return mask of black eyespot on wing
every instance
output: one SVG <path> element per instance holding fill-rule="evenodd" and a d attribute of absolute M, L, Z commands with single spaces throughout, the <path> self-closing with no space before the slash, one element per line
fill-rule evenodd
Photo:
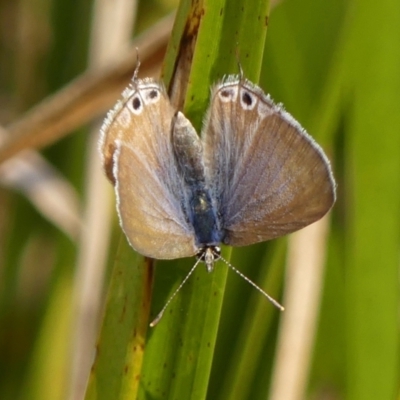
<path fill-rule="evenodd" d="M 253 99 L 251 95 L 247 92 L 244 91 L 242 94 L 242 100 L 244 104 L 250 107 L 253 103 Z"/>
<path fill-rule="evenodd" d="M 224 98 L 229 98 L 233 97 L 234 92 L 233 91 L 232 89 L 225 89 L 220 91 L 220 96 Z"/>
<path fill-rule="evenodd" d="M 134 110 L 138 110 L 140 109 L 142 104 L 141 105 L 141 101 L 138 97 L 134 97 L 132 101 L 132 106 Z"/>
<path fill-rule="evenodd" d="M 156 90 L 151 90 L 148 95 L 148 98 L 153 99 L 157 98 L 158 96 L 158 91 Z"/>

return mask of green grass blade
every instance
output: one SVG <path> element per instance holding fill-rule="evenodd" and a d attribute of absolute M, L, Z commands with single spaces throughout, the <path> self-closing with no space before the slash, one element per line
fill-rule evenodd
<path fill-rule="evenodd" d="M 159 324 L 151 332 L 145 354 L 140 398 L 163 396 L 165 398 L 201 399 L 206 397 L 220 315 L 227 272 L 226 267 L 219 262 L 211 276 L 205 272 L 204 266 L 200 266 L 171 305 Z M 238 73 L 236 54 L 245 54 L 245 46 L 251 39 L 244 40 L 238 45 L 237 38 L 245 37 L 244 31 L 250 32 L 260 38 L 258 49 L 243 62 L 246 76 L 254 79 L 260 72 L 266 27 L 262 24 L 254 24 L 260 13 L 260 7 L 266 11 L 268 7 L 267 3 L 256 1 L 237 3 L 221 1 L 204 1 L 202 5 L 204 12 L 199 29 L 186 96 L 185 112 L 197 129 L 201 128 L 201 121 L 209 99 L 210 85 L 227 73 Z M 169 294 L 174 292 L 170 285 L 168 290 L 162 283 L 167 281 L 166 275 L 177 274 L 170 270 L 174 264 L 176 269 L 188 270 L 189 266 L 184 267 L 185 261 L 179 261 L 174 263 L 160 263 L 157 272 L 154 303 L 159 304 L 154 314 L 163 306 Z M 175 287 L 183 280 L 184 272 L 175 281 Z M 243 19 L 242 5 L 247 14 Z M 237 15 L 237 19 L 232 19 L 231 15 Z M 236 39 L 232 32 L 238 32 Z M 223 252 L 227 259 L 227 250 Z M 227 57 L 220 57 L 223 52 Z M 164 301 L 158 300 L 160 295 Z M 172 70 L 167 65 L 166 70 Z M 194 265 L 192 260 L 188 265 Z M 182 22 L 175 25 L 182 26 Z"/>
<path fill-rule="evenodd" d="M 152 280 L 152 268 L 147 260 L 133 251 L 123 236 L 120 244 L 110 283 L 102 328 L 96 350 L 96 359 L 93 366 L 87 391 L 85 398 L 92 400 L 122 399 L 135 398 L 138 390 L 140 372 L 142 367 L 142 363 L 150 306 L 150 299 Z"/>
<path fill-rule="evenodd" d="M 275 341 L 270 339 L 274 336 L 276 325 L 276 319 L 280 317 L 280 311 L 264 298 L 261 294 L 250 287 L 250 297 L 245 310 L 243 318 L 239 320 L 233 317 L 228 329 L 237 330 L 238 334 L 235 345 L 230 348 L 230 360 L 226 369 L 225 378 L 219 382 L 220 389 L 218 399 L 244 399 L 251 398 L 260 369 L 270 369 L 273 361 L 265 362 L 265 346 L 275 347 Z M 279 295 L 281 288 L 286 246 L 286 240 L 282 239 L 270 243 L 265 247 L 264 254 L 255 258 L 254 264 L 249 262 L 250 257 L 244 257 L 240 260 L 235 256 L 234 264 L 241 266 L 245 273 L 249 273 L 255 267 L 259 268 L 257 283 L 271 296 L 279 300 Z M 232 292 L 229 305 L 233 310 L 237 305 L 238 297 Z M 258 396 L 265 397 L 269 386 L 265 382 Z M 237 285 L 248 285 L 240 280 Z M 224 341 L 222 334 L 218 340 Z"/>
<path fill-rule="evenodd" d="M 398 280 L 399 263 L 400 215 L 400 114 L 398 108 L 400 101 L 400 48 L 397 41 L 400 36 L 400 2 L 387 0 L 379 3 L 378 8 L 373 1 L 357 2 L 357 11 L 352 22 L 346 56 L 347 79 L 344 83 L 349 89 L 349 105 L 348 130 L 346 140 L 346 167 L 352 172 L 346 176 L 348 206 L 347 261 L 346 266 L 348 366 L 347 377 L 349 399 L 393 399 L 398 389 L 399 330 L 398 326 L 399 285 Z"/>

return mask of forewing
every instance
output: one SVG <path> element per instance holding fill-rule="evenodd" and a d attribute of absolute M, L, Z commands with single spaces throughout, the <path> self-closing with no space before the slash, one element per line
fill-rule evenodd
<path fill-rule="evenodd" d="M 235 246 L 241 246 L 272 239 L 295 231 L 321 218 L 332 206 L 335 200 L 335 185 L 328 159 L 318 145 L 282 107 L 277 105 L 256 86 L 247 81 L 231 76 L 222 84 L 215 87 L 212 93 L 210 106 L 203 130 L 206 171 L 225 231 L 224 243 Z"/>
<path fill-rule="evenodd" d="M 103 156 L 103 164 L 107 174 L 114 184 L 117 198 L 117 208 L 121 225 L 132 247 L 141 254 L 157 259 L 172 259 L 194 255 L 197 251 L 194 242 L 194 233 L 185 216 L 183 209 L 185 194 L 182 181 L 177 173 L 172 151 L 170 136 L 171 122 L 174 112 L 164 89 L 157 83 L 151 80 L 136 80 L 123 94 L 123 99 L 108 116 L 101 129 L 102 137 L 100 149 Z"/>

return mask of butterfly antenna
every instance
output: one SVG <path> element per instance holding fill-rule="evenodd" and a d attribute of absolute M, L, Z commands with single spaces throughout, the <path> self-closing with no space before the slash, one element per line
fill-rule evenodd
<path fill-rule="evenodd" d="M 273 305 L 282 311 L 284 311 L 284 307 L 269 295 L 262 289 L 236 268 L 226 260 L 224 258 L 220 257 L 221 260 L 227 265 L 236 273 L 252 286 L 268 299 Z"/>
<path fill-rule="evenodd" d="M 236 61 L 238 66 L 239 72 L 239 79 L 241 83 L 244 79 L 244 72 L 242 66 L 240 62 L 239 48 L 237 46 L 236 53 Z"/>
<path fill-rule="evenodd" d="M 162 309 L 158 314 L 154 320 L 150 323 L 150 327 L 154 327 L 161 319 L 166 309 L 171 302 L 184 285 L 192 274 L 202 259 L 200 257 L 186 276 L 178 287 L 170 297 Z"/>
<path fill-rule="evenodd" d="M 139 55 L 139 51 L 137 47 L 136 46 L 137 63 L 134 72 L 134 74 L 132 79 L 135 83 L 138 79 L 138 74 L 141 63 L 140 62 Z"/>

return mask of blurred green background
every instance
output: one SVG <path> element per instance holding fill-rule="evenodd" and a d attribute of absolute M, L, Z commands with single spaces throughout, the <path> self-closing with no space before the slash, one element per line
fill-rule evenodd
<path fill-rule="evenodd" d="M 398 327 L 400 210 L 400 6 L 399 0 L 330 2 L 307 0 L 283 0 L 271 5 L 260 85 L 288 110 L 321 144 L 331 159 L 338 186 L 338 200 L 331 214 L 320 300 L 317 306 L 316 332 L 307 355 L 310 368 L 305 369 L 305 387 L 297 392 L 298 399 L 399 399 L 399 331 Z M 0 189 L 0 399 L 64 399 L 70 396 L 75 291 L 77 284 L 78 234 L 76 227 L 64 231 L 40 213 L 24 190 L 4 178 L 4 171 L 0 171 L 3 177 Z M 88 0 L 0 0 L 0 124 L 5 128 L 38 102 L 60 89 L 87 68 L 91 43 L 90 36 L 94 4 Z M 264 399 L 273 397 L 280 314 L 268 304 L 256 306 L 254 290 L 235 276 L 229 275 L 208 387 L 208 399 Z M 82 128 L 40 152 L 77 194 L 79 217 L 84 209 L 88 184 L 89 127 Z M 233 252 L 233 264 L 258 284 L 266 278 L 278 299 L 284 276 L 286 238 L 273 242 Z M 141 32 L 169 13 L 177 4 L 172 1 L 141 1 L 137 4 L 135 33 Z M 120 233 L 114 212 L 106 276 L 110 276 Z M 164 263 L 172 271 L 166 282 L 155 284 L 170 287 L 188 268 L 177 261 L 175 270 L 172 263 Z M 165 299 L 167 291 L 155 296 L 155 313 Z M 267 266 L 266 272 L 253 266 L 259 263 Z M 147 398 L 170 398 L 164 393 Z M 107 278 L 102 293 L 103 301 L 107 292 Z M 241 381 L 242 371 L 251 371 L 247 377 Z M 251 343 L 245 341 L 251 330 Z M 196 283 L 189 282 L 187 291 Z"/>

